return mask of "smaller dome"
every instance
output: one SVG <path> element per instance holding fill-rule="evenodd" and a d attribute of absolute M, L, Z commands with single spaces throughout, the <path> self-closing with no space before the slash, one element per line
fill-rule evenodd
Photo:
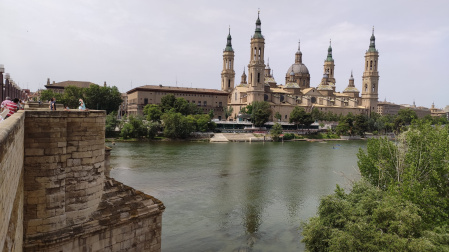
<path fill-rule="evenodd" d="M 287 83 L 284 87 L 285 88 L 300 88 L 298 84 L 295 82 L 291 82 Z"/>
<path fill-rule="evenodd" d="M 292 64 L 292 65 L 288 70 L 287 72 L 290 73 L 292 71 L 296 74 L 309 74 L 309 72 L 307 68 L 304 64 L 300 63 L 294 63 L 296 64 Z"/>
<path fill-rule="evenodd" d="M 324 85 L 320 84 L 317 88 L 317 90 L 324 91 L 324 90 L 333 91 L 333 89 L 331 85 Z"/>
<path fill-rule="evenodd" d="M 344 93 L 359 93 L 359 90 L 355 87 L 348 86 L 343 92 Z"/>

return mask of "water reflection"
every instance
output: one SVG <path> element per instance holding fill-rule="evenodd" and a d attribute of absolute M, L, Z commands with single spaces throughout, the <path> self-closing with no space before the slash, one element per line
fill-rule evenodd
<path fill-rule="evenodd" d="M 112 152 L 111 159 L 112 170 L 110 175 L 118 180 L 161 199 L 167 207 L 163 215 L 162 250 L 167 251 L 301 251 L 305 248 L 301 243 L 298 229 L 300 222 L 314 215 L 321 196 L 333 192 L 336 183 L 342 184 L 345 180 L 335 172 L 354 173 L 356 146 L 364 142 L 344 142 L 337 153 L 330 144 L 289 142 L 291 143 L 236 143 L 220 144 L 198 143 L 117 143 Z"/>

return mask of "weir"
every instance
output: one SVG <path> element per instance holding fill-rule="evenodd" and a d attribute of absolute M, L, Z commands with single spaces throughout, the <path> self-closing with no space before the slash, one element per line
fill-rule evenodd
<path fill-rule="evenodd" d="M 105 111 L 64 111 L 28 110 L 18 112 L 0 124 L 0 250 L 6 251 L 161 251 L 161 239 L 162 215 L 165 208 L 162 202 L 157 199 L 109 178 L 105 158 Z"/>

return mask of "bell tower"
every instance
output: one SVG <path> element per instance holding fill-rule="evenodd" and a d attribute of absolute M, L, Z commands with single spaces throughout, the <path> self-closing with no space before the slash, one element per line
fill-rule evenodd
<path fill-rule="evenodd" d="M 261 22 L 259 16 L 260 12 L 259 10 L 258 17 L 256 23 L 256 27 L 255 32 L 250 42 L 251 46 L 250 53 L 250 61 L 248 65 L 248 96 L 247 100 L 249 104 L 255 101 L 264 101 L 264 71 L 265 67 L 264 60 L 264 38 L 261 33 Z"/>
<path fill-rule="evenodd" d="M 229 29 L 229 33 L 227 37 L 227 43 L 226 47 L 223 51 L 223 69 L 221 75 L 222 82 L 221 85 L 221 89 L 222 91 L 231 92 L 234 88 L 235 73 L 234 68 L 234 52 L 232 46 L 231 40 L 232 40 L 230 33 L 230 27 Z"/>
<path fill-rule="evenodd" d="M 324 62 L 324 69 L 323 73 L 326 74 L 327 72 L 328 76 L 328 81 L 334 83 L 335 85 L 336 81 L 334 77 L 334 69 L 335 65 L 334 64 L 334 60 L 332 56 L 332 51 L 331 42 L 330 40 L 327 57 L 325 61 Z"/>
<path fill-rule="evenodd" d="M 362 104 L 368 111 L 369 116 L 373 112 L 377 112 L 378 94 L 378 83 L 379 79 L 378 68 L 378 60 L 379 54 L 375 47 L 374 26 L 373 28 L 372 35 L 370 39 L 370 43 L 369 48 L 365 54 L 365 68 L 362 79 Z"/>

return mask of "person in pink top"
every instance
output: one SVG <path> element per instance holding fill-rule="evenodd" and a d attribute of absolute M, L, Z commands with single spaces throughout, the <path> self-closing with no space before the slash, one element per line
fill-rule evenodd
<path fill-rule="evenodd" d="M 2 111 L 6 108 L 9 109 L 9 112 L 7 116 L 5 117 L 7 118 L 13 115 L 17 110 L 18 105 L 17 104 L 18 100 L 17 98 L 13 101 L 11 101 L 10 97 L 6 97 L 6 100 L 1 103 L 1 107 Z"/>

